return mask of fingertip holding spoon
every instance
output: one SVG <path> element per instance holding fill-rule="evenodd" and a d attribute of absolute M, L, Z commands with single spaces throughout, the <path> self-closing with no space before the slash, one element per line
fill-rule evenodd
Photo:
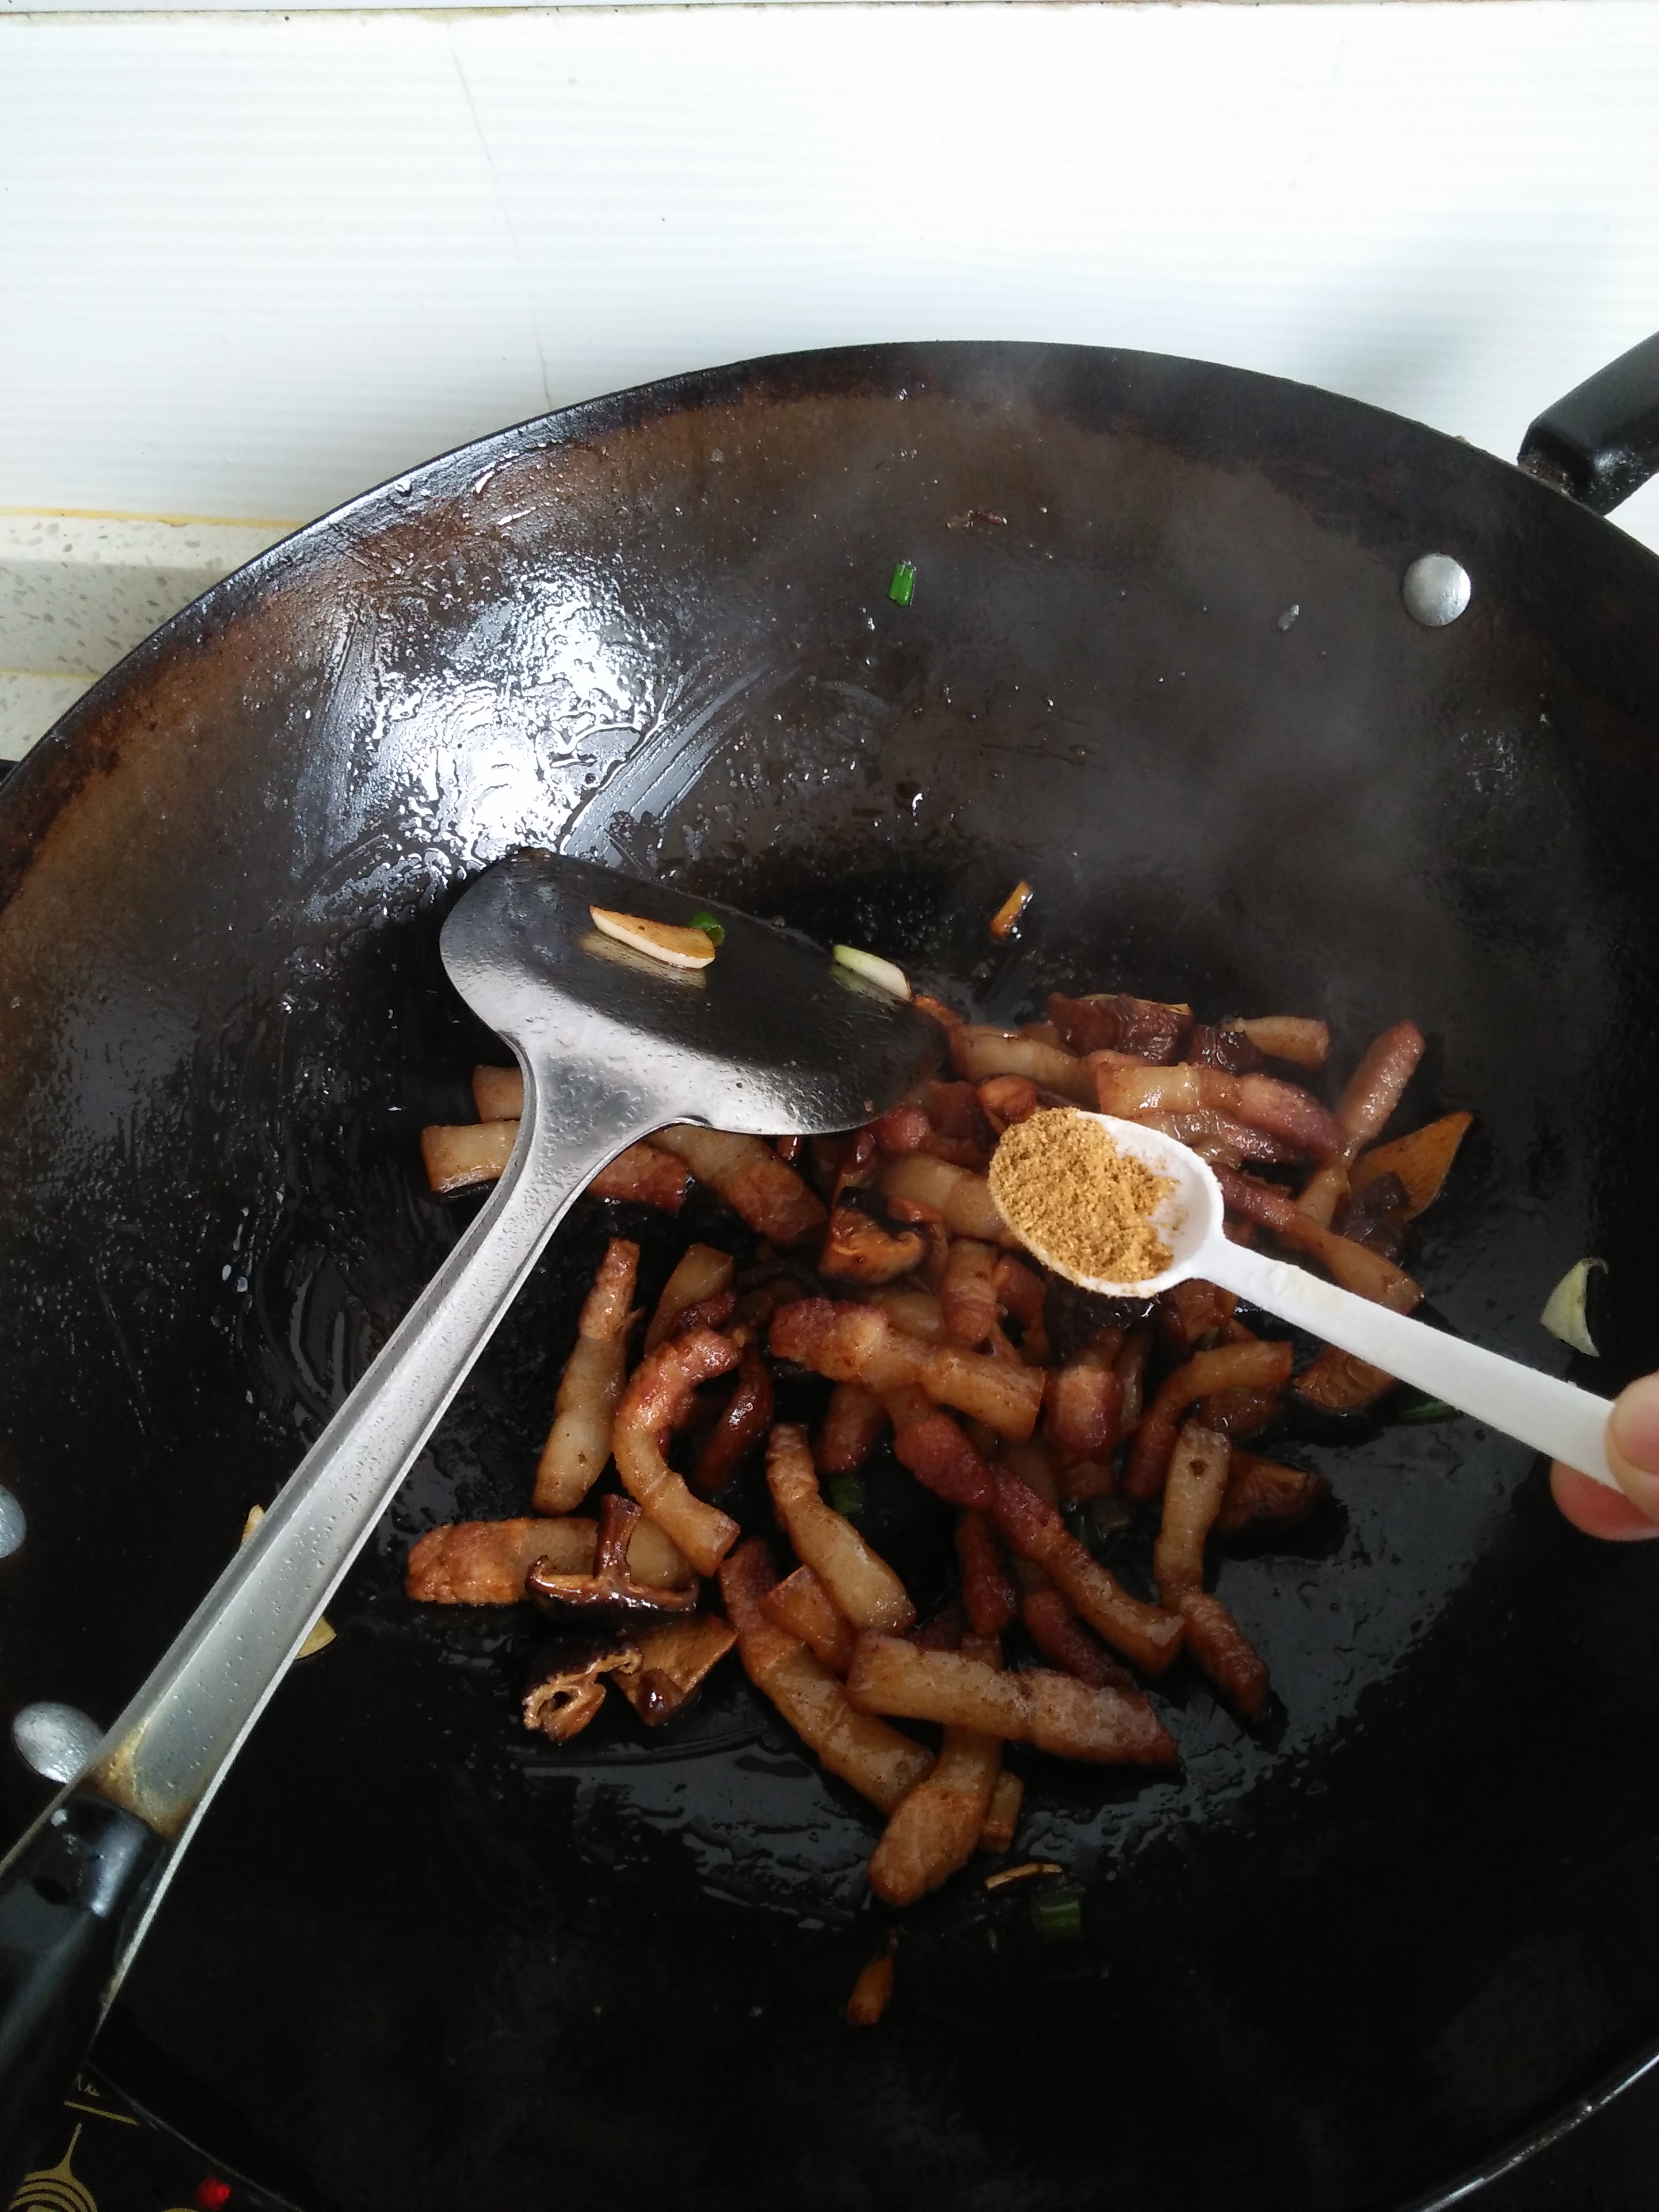
<path fill-rule="evenodd" d="M 1066 1109 L 1078 1122 L 1096 1125 L 1120 1154 L 1139 1162 L 1169 1185 L 1146 1216 L 1169 1253 L 1169 1264 L 1156 1273 L 1128 1282 L 1087 1273 L 1052 1248 L 1053 1196 L 1006 1171 L 1001 1146 L 990 1169 L 992 1194 L 1008 1224 L 1042 1263 L 1084 1289 L 1112 1297 L 1149 1297 L 1184 1280 L 1200 1277 L 1574 1468 L 1614 1491 L 1621 1490 L 1606 1456 L 1607 1400 L 1356 1295 L 1288 1262 L 1236 1243 L 1225 1234 L 1224 1196 L 1213 1171 L 1198 1154 L 1176 1139 L 1117 1117 Z"/>

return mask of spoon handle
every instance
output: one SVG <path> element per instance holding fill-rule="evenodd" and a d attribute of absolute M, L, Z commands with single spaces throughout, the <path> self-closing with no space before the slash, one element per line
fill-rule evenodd
<path fill-rule="evenodd" d="M 1292 1265 L 1218 1237 L 1206 1243 L 1193 1269 L 1228 1291 L 1450 1404 L 1468 1415 L 1582 1471 L 1613 1490 L 1620 1487 L 1607 1463 L 1605 1439 L 1608 1401 L 1364 1299 Z"/>

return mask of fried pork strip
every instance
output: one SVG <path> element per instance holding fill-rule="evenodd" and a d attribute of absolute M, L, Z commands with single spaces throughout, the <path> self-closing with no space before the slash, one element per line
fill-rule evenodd
<path fill-rule="evenodd" d="M 1103 1763 L 1165 1764 L 1177 1760 L 1178 1750 L 1146 1698 L 1138 1692 L 1091 1688 L 1068 1675 L 1037 1669 L 1011 1674 L 961 1652 L 920 1650 L 906 1640 L 868 1632 L 860 1637 L 846 1693 L 856 1710 L 941 1723 L 1012 1741 L 1024 1741 L 1059 1755 Z"/>
<path fill-rule="evenodd" d="M 1155 1065 L 1176 1062 L 1182 1042 L 1190 1025 L 1191 1008 L 1139 999 L 1129 994 L 1103 993 L 1072 999 L 1056 993 L 1048 998 L 1049 1016 L 1067 1049 L 1082 1055 L 1107 1048 Z"/>
<path fill-rule="evenodd" d="M 993 1133 L 988 1128 L 976 1085 L 966 1081 L 931 1079 L 923 1085 L 920 1097 L 936 1135 L 966 1145 L 982 1153 L 989 1152 Z"/>
<path fill-rule="evenodd" d="M 893 1450 L 899 1462 L 925 1486 L 950 1503 L 969 1509 L 989 1509 L 995 1496 L 990 1472 L 981 1455 L 957 1423 L 915 1384 L 900 1384 L 882 1393 L 882 1403 L 893 1425 Z"/>
<path fill-rule="evenodd" d="M 1133 1677 L 1103 1653 L 1075 1617 L 1066 1600 L 1042 1570 L 1027 1560 L 1019 1561 L 1017 1572 L 1020 1586 L 1019 1611 L 1022 1622 L 1036 1647 L 1060 1669 L 1093 1686 L 1133 1687 Z"/>
<path fill-rule="evenodd" d="M 1217 1597 L 1201 1590 L 1188 1590 L 1180 1596 L 1180 1611 L 1186 1629 L 1187 1646 L 1205 1673 L 1247 1721 L 1258 1717 L 1267 1701 L 1270 1686 L 1267 1667 L 1243 1635 L 1232 1614 Z"/>
<path fill-rule="evenodd" d="M 1218 1169 L 1217 1175 L 1225 1203 L 1236 1213 L 1266 1228 L 1283 1244 L 1318 1259 L 1341 1287 L 1400 1312 L 1408 1312 L 1421 1300 L 1422 1291 L 1413 1280 L 1384 1255 L 1326 1228 L 1304 1205 L 1279 1188 L 1248 1176 Z"/>
<path fill-rule="evenodd" d="M 1047 1287 L 1042 1276 L 1010 1254 L 1003 1253 L 997 1258 L 993 1275 L 993 1286 L 998 1309 L 1017 1319 L 1027 1330 L 1042 1326 Z"/>
<path fill-rule="evenodd" d="M 971 1346 L 983 1344 L 998 1322 L 998 1297 L 994 1282 L 1000 1254 L 995 1247 L 971 1237 L 957 1237 L 950 1244 L 943 1283 L 939 1294 L 942 1316 L 947 1331 L 960 1342 Z"/>
<path fill-rule="evenodd" d="M 878 1118 L 872 1128 L 879 1152 L 890 1156 L 925 1153 L 958 1168 L 982 1170 L 987 1167 L 994 1133 L 985 1120 L 975 1088 L 966 1084 L 929 1082 L 919 1098 L 913 1098 Z"/>
<path fill-rule="evenodd" d="M 1284 1139 L 1319 1161 L 1331 1160 L 1340 1153 L 1343 1139 L 1337 1123 L 1328 1109 L 1304 1089 L 1276 1078 L 1252 1073 L 1240 1076 L 1194 1062 L 1153 1068 L 1109 1053 L 1091 1054 L 1089 1064 L 1095 1072 L 1098 1110 L 1130 1120 L 1149 1114 L 1179 1115 L 1212 1110 Z"/>
<path fill-rule="evenodd" d="M 1413 1022 L 1401 1022 L 1382 1033 L 1369 1047 L 1344 1089 L 1334 1114 L 1340 1145 L 1305 1186 L 1298 1202 L 1304 1212 L 1322 1224 L 1328 1224 L 1348 1186 L 1348 1170 L 1362 1152 L 1376 1139 L 1397 1106 L 1425 1046 L 1422 1034 Z"/>
<path fill-rule="evenodd" d="M 479 1064 L 472 1069 L 471 1088 L 479 1121 L 499 1120 L 519 1120 L 522 1117 L 524 1092 L 522 1072 L 516 1066 L 507 1067 Z"/>
<path fill-rule="evenodd" d="M 1267 1057 L 1281 1060 L 1313 1070 L 1323 1066 L 1329 1053 L 1329 1030 L 1324 1021 L 1290 1016 L 1269 1016 L 1241 1020 L 1237 1025 L 1258 1051 Z"/>
<path fill-rule="evenodd" d="M 1212 1394 L 1232 1388 L 1274 1391 L 1282 1389 L 1290 1379 L 1294 1355 L 1291 1344 L 1249 1339 L 1195 1353 L 1166 1378 L 1135 1431 L 1124 1484 L 1126 1496 L 1141 1501 L 1157 1495 L 1163 1484 L 1180 1422 L 1190 1407 Z"/>
<path fill-rule="evenodd" d="M 1203 1590 L 1204 1545 L 1218 1516 L 1228 1486 L 1230 1448 L 1225 1438 L 1192 1422 L 1182 1429 L 1176 1446 L 1164 1492 L 1163 1522 L 1155 1553 L 1154 1571 L 1164 1603 L 1178 1612 L 1185 1623 L 1187 1648 L 1213 1681 L 1248 1719 L 1256 1717 L 1268 1692 L 1267 1670 L 1221 1601 Z"/>
<path fill-rule="evenodd" d="M 636 1672 L 617 1672 L 611 1679 L 647 1726 L 658 1726 L 682 1707 L 738 1639 L 729 1624 L 715 1616 L 705 1614 L 661 1621 L 633 1633 L 640 1663 Z"/>
<path fill-rule="evenodd" d="M 1145 1376 L 1152 1347 L 1152 1330 L 1144 1322 L 1131 1329 L 1115 1366 L 1123 1389 L 1121 1428 L 1126 1435 L 1135 1430 L 1142 1419 L 1145 1400 Z"/>
<path fill-rule="evenodd" d="M 983 1833 L 1001 1763 L 1001 1741 L 998 1736 L 961 1727 L 946 1726 L 934 1766 L 904 1797 L 892 1813 L 868 1864 L 868 1881 L 874 1894 L 889 1905 L 902 1908 L 942 1884 L 969 1860 Z M 1000 1653 L 993 1639 L 983 1639 L 982 1662 L 994 1672 L 1000 1670 Z"/>
<path fill-rule="evenodd" d="M 905 1382 L 921 1387 L 932 1400 L 981 1419 L 1001 1436 L 1020 1441 L 1031 1434 L 1041 1403 L 1042 1375 L 951 1344 L 928 1345 L 898 1330 L 879 1308 L 810 1298 L 782 1309 L 772 1321 L 769 1339 L 774 1355 L 795 1361 L 834 1381 L 860 1382 L 878 1394 Z"/>
<path fill-rule="evenodd" d="M 421 1132 L 421 1147 L 429 1186 L 439 1195 L 497 1180 L 506 1169 L 517 1140 L 520 1122 L 517 1113 L 510 1117 L 485 1117 L 472 1125 L 429 1125 Z M 675 1213 L 683 1204 L 688 1177 L 684 1166 L 645 1143 L 629 1146 L 588 1183 L 590 1195 L 647 1204 Z M 517 1071 L 480 1068 L 475 1071 L 475 1092 L 481 1077 L 508 1079 L 522 1086 Z M 478 1094 L 489 1099 L 503 1095 L 492 1082 Z"/>
<path fill-rule="evenodd" d="M 813 1454 L 821 1474 L 855 1473 L 880 1440 L 887 1425 L 885 1413 L 875 1394 L 856 1382 L 837 1382 L 832 1389 Z"/>
<path fill-rule="evenodd" d="M 776 1581 L 764 1542 L 751 1538 L 728 1558 L 720 1570 L 720 1588 L 729 1621 L 738 1635 L 740 1659 L 750 1678 L 830 1771 L 888 1814 L 933 1765 L 933 1756 L 921 1745 L 851 1705 L 841 1682 L 823 1667 L 802 1641 L 775 1624 L 763 1610 L 763 1600 Z"/>
<path fill-rule="evenodd" d="M 696 1328 L 658 1346 L 637 1367 L 618 1406 L 612 1429 L 612 1452 L 623 1487 L 702 1574 L 713 1574 L 741 1532 L 737 1522 L 694 1495 L 681 1477 L 668 1466 L 664 1448 L 675 1416 L 700 1383 L 732 1369 L 740 1354 L 729 1340 L 708 1328 Z"/>
<path fill-rule="evenodd" d="M 505 1605 L 525 1600 L 527 1572 L 539 1561 L 547 1561 L 552 1572 L 591 1575 L 598 1547 L 598 1525 L 592 1519 L 520 1517 L 492 1522 L 465 1522 L 446 1524 L 426 1532 L 411 1549 L 406 1565 L 405 1592 L 411 1600 L 440 1604 Z M 693 1572 L 688 1561 L 661 1531 L 647 1521 L 635 1529 L 626 1553 L 629 1570 L 641 1583 L 666 1590 L 690 1584 Z"/>
<path fill-rule="evenodd" d="M 1224 1331 L 1234 1318 L 1238 1301 L 1235 1295 L 1203 1279 L 1193 1278 L 1174 1285 L 1161 1294 L 1156 1304 L 1159 1328 L 1173 1348 L 1184 1356 L 1199 1347 L 1200 1340 L 1213 1332 Z"/>
<path fill-rule="evenodd" d="M 496 1181 L 506 1170 L 519 1134 L 520 1122 L 515 1119 L 483 1121 L 471 1125 L 429 1125 L 421 1130 L 421 1152 L 429 1186 L 434 1194 L 447 1194 L 474 1185 Z"/>
<path fill-rule="evenodd" d="M 1072 1359 L 1046 1373 L 1042 1436 L 1059 1472 L 1061 1490 L 1068 1496 L 1084 1499 L 1109 1494 L 1115 1484 L 1109 1460 L 1121 1432 L 1123 1385 L 1115 1364 L 1122 1346 L 1121 1331 L 1106 1330 L 1079 1350 Z"/>
<path fill-rule="evenodd" d="M 984 1514 L 969 1510 L 960 1516 L 956 1534 L 963 1597 L 971 1629 L 977 1637 L 999 1637 L 1014 1619 L 1018 1598 L 1000 1549 Z"/>
<path fill-rule="evenodd" d="M 1108 1642 L 1146 1672 L 1156 1674 L 1166 1669 L 1181 1648 L 1183 1632 L 1180 1619 L 1161 1608 L 1148 1605 L 1126 1591 L 1065 1527 L 1057 1510 L 1006 1465 L 999 1463 L 991 1469 L 995 1486 L 994 1520 L 1006 1543 L 1018 1556 L 1042 1568 L 1079 1616 Z"/>
<path fill-rule="evenodd" d="M 827 1221 L 827 1209 L 805 1183 L 761 1138 L 728 1133 L 686 1124 L 672 1126 L 652 1134 L 650 1145 L 682 1160 L 697 1180 L 709 1186 L 757 1233 L 784 1249 L 817 1240 Z"/>
<path fill-rule="evenodd" d="M 681 1317 L 730 1290 L 735 1270 L 731 1255 L 700 1243 L 692 1243 L 681 1255 L 664 1286 L 645 1335 L 643 1351 L 649 1355 L 666 1339 L 679 1333 Z"/>
<path fill-rule="evenodd" d="M 979 1843 L 979 1850 L 995 1854 L 1006 1852 L 1012 1848 L 1022 1808 L 1024 1785 L 1022 1779 L 1005 1766 L 997 1776 Z"/>
<path fill-rule="evenodd" d="M 891 1286 L 871 1291 L 862 1302 L 878 1309 L 902 1333 L 933 1343 L 942 1342 L 949 1336 L 940 1301 L 936 1292 L 917 1286 Z"/>
<path fill-rule="evenodd" d="M 643 1204 L 676 1214 L 682 1208 L 690 1177 L 684 1165 L 668 1153 L 644 1141 L 630 1145 L 593 1178 L 587 1187 L 589 1195 L 607 1200 Z"/>
<path fill-rule="evenodd" d="M 1221 1508 L 1228 1483 L 1230 1449 L 1227 1439 L 1190 1421 L 1181 1430 L 1174 1450 L 1164 1489 L 1161 1526 L 1154 1553 L 1154 1576 L 1164 1605 L 1177 1611 L 1182 1593 L 1203 1586 L 1205 1544 Z"/>
<path fill-rule="evenodd" d="M 900 1632 L 915 1623 L 915 1611 L 897 1574 L 867 1545 L 853 1523 L 823 1501 L 804 1426 L 780 1423 L 772 1429 L 769 1443 L 767 1479 L 773 1502 L 790 1543 L 802 1564 L 812 1568 L 837 1608 L 857 1628 Z"/>
<path fill-rule="evenodd" d="M 1094 1108 L 1093 1080 L 1085 1063 L 1064 1047 L 985 1024 L 961 1024 L 951 1032 L 951 1062 L 958 1076 L 975 1084 L 998 1078 L 1021 1077 L 1085 1107 Z"/>
<path fill-rule="evenodd" d="M 996 1076 L 981 1082 L 975 1087 L 980 1104 L 994 1134 L 1000 1137 L 1008 1126 L 1025 1119 L 1036 1110 L 1038 1101 L 1037 1085 L 1028 1078 L 1018 1076 Z"/>
<path fill-rule="evenodd" d="M 1384 1370 L 1334 1346 L 1325 1346 L 1295 1378 L 1291 1396 L 1329 1413 L 1352 1412 L 1371 1407 L 1395 1386 L 1395 1378 Z"/>
<path fill-rule="evenodd" d="M 823 1583 L 810 1566 L 802 1566 L 771 1589 L 762 1601 L 763 1609 L 773 1622 L 802 1641 L 831 1672 L 843 1678 L 853 1662 L 858 1632 L 836 1606 Z"/>
<path fill-rule="evenodd" d="M 1248 1161 L 1267 1164 L 1305 1160 L 1309 1155 L 1301 1146 L 1250 1125 L 1229 1115 L 1209 1109 L 1188 1113 L 1145 1112 L 1135 1117 L 1140 1124 L 1188 1145 L 1211 1164 L 1236 1170 Z"/>
<path fill-rule="evenodd" d="M 919 1151 L 889 1159 L 882 1169 L 878 1185 L 889 1200 L 907 1200 L 933 1209 L 953 1235 L 964 1235 L 993 1243 L 1012 1243 L 1018 1241 L 1006 1225 L 990 1194 L 988 1176 Z"/>
<path fill-rule="evenodd" d="M 1230 1442 L 1251 1438 L 1269 1424 L 1282 1409 L 1283 1395 L 1271 1390 L 1235 1388 L 1209 1394 L 1200 1402 L 1198 1413 L 1205 1426 L 1227 1437 Z"/>
<path fill-rule="evenodd" d="M 537 1514 L 568 1514 L 582 1500 L 611 1458 L 612 1420 L 625 1383 L 627 1340 L 639 1255 L 639 1246 L 623 1238 L 611 1239 L 579 1316 L 577 1340 L 567 1363 L 556 1397 L 553 1421 L 538 1463 L 532 1503 Z"/>
<path fill-rule="evenodd" d="M 879 2021 L 891 1997 L 894 1988 L 896 1937 L 890 1930 L 883 1951 L 861 1969 L 847 2003 L 846 2016 L 848 2025 L 856 2027 L 872 2026 Z"/>

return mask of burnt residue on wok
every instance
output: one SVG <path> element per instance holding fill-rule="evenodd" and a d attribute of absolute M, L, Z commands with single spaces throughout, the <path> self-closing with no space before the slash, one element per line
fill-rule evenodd
<path fill-rule="evenodd" d="M 1389 416 L 1235 372 L 1072 349 L 939 347 L 808 357 L 689 380 L 528 425 L 370 495 L 214 591 L 102 684 L 10 782 L 0 815 L 6 1051 L 0 1069 L 4 1475 L 29 1514 L 0 1627 L 9 1689 L 111 1715 L 458 1232 L 467 1206 L 421 1190 L 419 1127 L 466 1117 L 466 1073 L 489 1049 L 441 978 L 435 925 L 460 880 L 515 842 L 563 842 L 960 980 L 990 1018 L 1038 1012 L 1046 991 L 1107 981 L 1210 1006 L 1293 1005 L 1329 1018 L 1343 1053 L 1403 1013 L 1431 1036 L 1413 1104 L 1475 1111 L 1479 1132 L 1413 1261 L 1445 1319 L 1522 1358 L 1554 1356 L 1534 1317 L 1564 1267 L 1591 1249 L 1610 1261 L 1605 1388 L 1654 1357 L 1651 1196 L 1659 877 L 1650 866 L 1659 586 L 1651 557 L 1516 472 Z M 1035 1768 L 1027 1842 L 1088 1887 L 1085 1941 L 1044 1949 L 1018 1893 L 963 1885 L 911 1914 L 887 2017 L 854 2035 L 841 2012 L 877 1931 L 858 1880 L 870 1827 L 735 1680 L 714 1680 L 671 1742 L 602 1721 L 566 1751 L 526 1735 L 514 1716 L 534 1623 L 422 1618 L 398 1588 L 410 1536 L 440 1519 L 520 1510 L 556 1370 L 611 1218 L 584 1205 L 548 1255 L 335 1606 L 336 1644 L 287 1683 L 216 1805 L 106 2035 L 106 2063 L 156 2109 L 298 2203 L 441 2212 L 479 2198 L 696 2205 L 1381 2207 L 1477 2163 L 1621 2066 L 1657 2032 L 1656 1559 L 1566 1530 L 1523 1451 L 1458 1422 L 1312 1446 L 1343 1502 L 1324 1541 L 1236 1563 L 1226 1595 L 1269 1660 L 1285 1714 L 1275 1737 L 1244 1736 L 1195 1685 L 1173 1715 L 1186 1763 L 1172 1781 Z M 1454 550 L 1476 580 L 1462 623 L 1425 633 L 1401 611 L 1400 574 L 1426 549 Z M 1017 942 L 993 945 L 984 921 L 1021 876 L 1037 886 Z M 656 1267 L 702 1224 L 626 1217 Z M 19 1825 L 39 1796 L 17 1767 L 6 1803 Z M 886 597 L 897 561 L 916 564 L 911 605 Z"/>

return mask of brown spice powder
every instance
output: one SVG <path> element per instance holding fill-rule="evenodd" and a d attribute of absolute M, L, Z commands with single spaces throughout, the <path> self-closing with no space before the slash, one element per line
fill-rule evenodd
<path fill-rule="evenodd" d="M 1146 1281 L 1170 1267 L 1173 1256 L 1149 1218 L 1153 1210 L 1176 1186 L 1119 1148 L 1109 1133 L 1093 1119 L 1068 1109 L 1041 1109 L 1006 1131 L 990 1165 L 991 1196 L 1011 1228 L 1066 1274 L 1125 1285 Z"/>

